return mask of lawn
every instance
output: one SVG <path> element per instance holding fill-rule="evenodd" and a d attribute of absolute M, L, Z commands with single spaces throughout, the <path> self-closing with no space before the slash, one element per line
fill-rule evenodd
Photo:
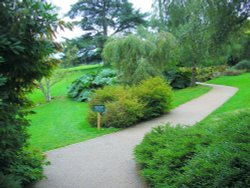
<path fill-rule="evenodd" d="M 35 102 L 36 106 L 31 109 L 37 113 L 29 116 L 29 118 L 31 121 L 31 125 L 29 128 L 29 132 L 31 136 L 29 140 L 31 148 L 37 148 L 45 151 L 53 149 L 75 143 L 83 141 L 119 130 L 114 128 L 110 129 L 103 129 L 98 131 L 96 128 L 90 126 L 87 121 L 86 118 L 88 107 L 87 103 L 81 103 L 73 101 L 67 97 L 67 88 L 74 79 L 90 71 L 96 71 L 98 67 L 88 67 L 87 70 L 83 65 L 81 70 L 79 67 L 76 69 L 70 69 L 70 74 L 67 74 L 67 77 L 62 80 L 52 87 L 52 96 L 55 98 L 50 102 L 45 104 L 42 94 L 38 89 L 28 96 Z M 201 86 L 197 86 L 197 87 L 174 91 L 174 97 L 173 108 L 188 101 L 201 95 L 209 91 L 210 89 L 209 87 Z"/>
<path fill-rule="evenodd" d="M 220 77 L 216 79 L 212 80 L 207 83 L 210 83 L 224 85 L 231 86 L 239 88 L 239 91 L 227 102 L 211 114 L 208 118 L 212 117 L 214 115 L 220 114 L 224 112 L 230 112 L 228 111 L 238 110 L 250 107 L 250 73 L 246 73 L 238 76 L 226 76 Z"/>

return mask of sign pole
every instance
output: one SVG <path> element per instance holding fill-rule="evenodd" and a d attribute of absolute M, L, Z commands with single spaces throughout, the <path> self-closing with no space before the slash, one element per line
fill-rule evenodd
<path fill-rule="evenodd" d="M 100 130 L 100 129 L 101 125 L 100 127 L 101 120 L 101 116 L 100 112 L 98 112 L 97 125 L 97 129 Z"/>

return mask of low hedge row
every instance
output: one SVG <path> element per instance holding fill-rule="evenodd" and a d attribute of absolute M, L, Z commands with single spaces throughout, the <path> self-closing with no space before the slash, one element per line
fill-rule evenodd
<path fill-rule="evenodd" d="M 90 108 L 97 104 L 104 104 L 106 107 L 106 111 L 102 116 L 101 127 L 114 127 L 121 128 L 128 127 L 142 120 L 149 119 L 160 115 L 166 112 L 170 109 L 171 105 L 172 97 L 172 91 L 170 86 L 163 79 L 159 77 L 155 77 L 141 82 L 141 84 L 132 87 L 112 86 L 107 86 L 102 89 L 96 90 L 95 94 L 90 102 Z M 88 120 L 91 125 L 96 126 L 97 120 L 97 114 L 90 109 L 88 113 Z"/>
<path fill-rule="evenodd" d="M 200 123 L 192 127 L 187 128 L 180 126 L 174 128 L 169 125 L 156 128 L 150 133 L 146 135 L 142 143 L 135 148 L 135 152 L 136 160 L 141 169 L 140 173 L 152 187 L 228 187 L 250 187 L 250 123 L 250 109 L 242 111 L 224 114 L 216 118 L 212 121 Z"/>

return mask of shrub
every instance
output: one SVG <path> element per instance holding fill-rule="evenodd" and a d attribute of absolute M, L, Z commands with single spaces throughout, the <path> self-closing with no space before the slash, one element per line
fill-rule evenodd
<path fill-rule="evenodd" d="M 239 62 L 239 63 L 232 67 L 234 69 L 241 70 L 245 70 L 249 72 L 250 72 L 250 60 L 243 60 Z"/>
<path fill-rule="evenodd" d="M 180 67 L 176 69 L 172 69 L 164 73 L 164 75 L 166 79 L 173 88 L 178 89 L 182 89 L 190 86 L 191 81 L 192 69 L 188 67 Z M 196 70 L 196 80 L 200 82 L 204 82 L 219 76 L 226 71 L 227 66 L 211 66 L 209 67 L 197 67 Z"/>
<path fill-rule="evenodd" d="M 243 70 L 231 69 L 233 68 L 226 70 L 224 74 L 228 76 L 237 76 L 245 72 L 245 70 Z"/>
<path fill-rule="evenodd" d="M 23 183 L 21 184 L 26 185 L 32 182 L 34 182 L 42 179 L 46 176 L 43 175 L 43 166 L 41 165 L 47 165 L 50 163 L 46 161 L 45 160 L 45 156 L 43 155 L 38 151 L 29 151 L 25 150 L 27 151 L 22 151 L 22 153 L 19 153 L 16 161 L 11 165 L 9 170 L 7 171 L 11 174 L 13 174 Z"/>
<path fill-rule="evenodd" d="M 243 111 L 224 114 L 211 121 L 204 122 L 191 127 L 186 128 L 179 126 L 175 128 L 169 126 L 155 128 L 152 132 L 146 135 L 142 143 L 135 148 L 135 152 L 136 160 L 139 164 L 141 168 L 141 174 L 149 183 L 153 187 L 249 187 L 250 183 L 250 164 L 249 160 L 250 156 L 250 149 L 249 145 L 250 141 L 250 111 L 247 109 Z"/>
<path fill-rule="evenodd" d="M 134 86 L 132 89 L 132 94 L 138 98 L 140 103 L 141 103 L 145 106 L 144 108 L 143 115 L 143 119 L 148 119 L 154 117 L 156 117 L 170 110 L 171 106 L 172 98 L 172 91 L 170 86 L 163 79 L 159 77 L 154 77 L 156 78 L 152 78 L 142 81 L 138 86 Z"/>
<path fill-rule="evenodd" d="M 166 79 L 173 88 L 178 89 L 182 89 L 187 87 L 190 86 L 191 80 L 191 69 L 173 69 L 164 73 L 164 75 Z"/>
<path fill-rule="evenodd" d="M 21 182 L 17 180 L 17 178 L 12 175 L 4 175 L 1 171 L 0 173 L 0 182 L 1 188 L 21 188 Z"/>
<path fill-rule="evenodd" d="M 73 82 L 69 89 L 68 94 L 69 97 L 77 101 L 82 102 L 90 99 L 94 89 L 101 88 L 107 85 L 111 85 L 115 84 L 116 80 L 116 73 L 114 70 L 110 69 L 103 69 L 102 71 L 97 74 L 95 73 L 90 74 L 86 74 L 82 76 Z"/>
<path fill-rule="evenodd" d="M 102 116 L 101 127 L 113 127 L 122 128 L 130 126 L 138 122 L 143 119 L 147 119 L 153 117 L 158 116 L 166 112 L 170 109 L 170 105 L 172 98 L 172 94 L 171 89 L 163 79 L 158 77 L 154 78 L 151 78 L 142 82 L 141 84 L 137 86 L 129 87 L 125 88 L 121 86 L 107 86 L 102 89 L 97 90 L 90 102 L 90 108 L 97 104 L 104 104 L 106 107 L 106 113 L 105 111 Z M 97 118 L 97 114 L 90 110 L 88 114 L 88 120 L 92 126 L 96 126 Z"/>
<path fill-rule="evenodd" d="M 91 108 L 94 104 L 105 104 L 106 108 L 106 110 L 102 116 L 101 126 L 104 127 L 112 127 L 121 128 L 128 127 L 136 123 L 143 115 L 142 113 L 143 109 L 143 105 L 139 103 L 136 97 L 134 97 L 122 87 L 120 86 L 110 86 L 108 87 L 104 87 L 103 89 L 97 90 L 93 98 L 90 103 Z M 88 121 L 89 121 L 91 125 L 96 126 L 97 120 L 97 114 L 91 110 L 90 109 L 88 116 Z"/>

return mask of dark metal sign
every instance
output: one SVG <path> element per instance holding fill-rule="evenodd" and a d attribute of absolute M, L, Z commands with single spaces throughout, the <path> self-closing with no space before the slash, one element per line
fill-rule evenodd
<path fill-rule="evenodd" d="M 95 105 L 94 104 L 93 109 L 94 112 L 103 113 L 105 112 L 105 106 L 103 105 Z"/>

